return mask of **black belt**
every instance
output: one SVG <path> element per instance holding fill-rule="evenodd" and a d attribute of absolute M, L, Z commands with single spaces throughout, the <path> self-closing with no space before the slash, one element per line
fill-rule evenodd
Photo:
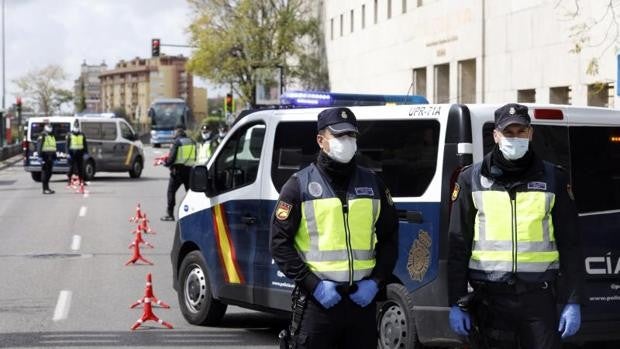
<path fill-rule="evenodd" d="M 550 290 L 550 284 L 547 282 L 533 282 L 515 281 L 511 280 L 507 282 L 492 282 L 476 281 L 472 281 L 472 285 L 476 290 L 485 291 L 492 293 L 519 294 L 531 292 L 538 291 Z"/>

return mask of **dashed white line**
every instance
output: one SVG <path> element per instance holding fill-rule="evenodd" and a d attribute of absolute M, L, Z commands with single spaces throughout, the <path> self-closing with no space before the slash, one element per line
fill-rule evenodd
<path fill-rule="evenodd" d="M 80 249 L 81 241 L 81 236 L 77 235 L 74 235 L 72 241 L 71 246 L 71 250 L 73 251 L 77 251 Z"/>
<path fill-rule="evenodd" d="M 84 217 L 85 216 L 87 212 L 87 208 L 86 206 L 82 206 L 80 209 L 79 214 L 80 217 Z"/>
<path fill-rule="evenodd" d="M 68 317 L 71 301 L 72 292 L 68 290 L 62 290 L 59 295 L 55 310 L 54 312 L 53 321 L 57 321 L 64 320 Z"/>

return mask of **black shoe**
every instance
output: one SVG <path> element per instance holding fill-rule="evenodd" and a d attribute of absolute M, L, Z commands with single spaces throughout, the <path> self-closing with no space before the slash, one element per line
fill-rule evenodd
<path fill-rule="evenodd" d="M 174 216 L 170 215 L 165 215 L 167 216 L 163 216 L 159 219 L 162 221 L 173 221 L 175 220 Z"/>
<path fill-rule="evenodd" d="M 43 194 L 53 194 L 56 192 L 53 190 L 49 189 L 45 189 L 44 191 L 43 189 Z"/>

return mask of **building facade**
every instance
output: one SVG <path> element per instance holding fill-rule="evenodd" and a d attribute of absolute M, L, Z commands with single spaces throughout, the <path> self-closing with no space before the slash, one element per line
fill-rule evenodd
<path fill-rule="evenodd" d="M 144 125 L 148 122 L 148 109 L 152 101 L 159 98 L 183 98 L 190 106 L 194 107 L 193 76 L 184 68 L 188 58 L 181 56 L 169 56 L 163 55 L 159 57 L 147 58 L 137 57 L 129 61 L 120 61 L 113 69 L 102 72 L 99 76 L 101 83 L 101 107 L 103 111 L 112 111 L 118 108 L 123 108 L 132 121 Z"/>
<path fill-rule="evenodd" d="M 337 92 L 396 94 L 412 93 L 426 96 L 433 103 L 484 103 L 527 102 L 584 105 L 611 107 L 615 106 L 615 83 L 617 71 L 615 46 L 606 50 L 606 37 L 611 19 L 605 16 L 608 2 L 598 1 L 581 2 L 576 16 L 569 15 L 576 11 L 575 2 L 566 0 L 325 0 L 324 26 L 331 90 Z M 583 44 L 581 52 L 573 53 L 576 38 L 571 37 L 576 26 L 591 18 L 598 18 L 602 22 L 587 33 L 589 40 Z M 591 58 L 598 58 L 599 74 L 587 73 Z"/>
<path fill-rule="evenodd" d="M 89 113 L 98 113 L 102 111 L 101 106 L 101 86 L 99 78 L 99 75 L 107 69 L 107 65 L 103 62 L 99 65 L 88 65 L 85 60 L 81 66 L 80 76 L 74 82 L 74 89 L 75 103 L 78 109 L 85 108 L 80 112 Z"/>

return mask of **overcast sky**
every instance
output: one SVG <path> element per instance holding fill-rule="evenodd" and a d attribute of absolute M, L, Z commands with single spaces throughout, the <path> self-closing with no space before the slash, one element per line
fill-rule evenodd
<path fill-rule="evenodd" d="M 60 64 L 68 75 L 68 81 L 64 87 L 72 89 L 74 80 L 79 76 L 80 66 L 85 59 L 88 64 L 99 64 L 104 60 L 110 69 L 121 59 L 127 60 L 137 57 L 150 57 L 150 46 L 151 38 L 160 38 L 163 44 L 187 44 L 189 40 L 186 30 L 191 20 L 191 14 L 189 6 L 185 0 L 4 0 L 6 4 L 5 20 L 6 88 L 6 105 L 9 106 L 15 99 L 16 90 L 11 81 L 34 69 L 39 69 L 51 64 Z M 168 54 L 180 54 L 191 56 L 190 48 L 173 48 L 163 46 L 162 52 Z M 196 85 L 205 85 L 205 82 L 197 81 Z"/>

